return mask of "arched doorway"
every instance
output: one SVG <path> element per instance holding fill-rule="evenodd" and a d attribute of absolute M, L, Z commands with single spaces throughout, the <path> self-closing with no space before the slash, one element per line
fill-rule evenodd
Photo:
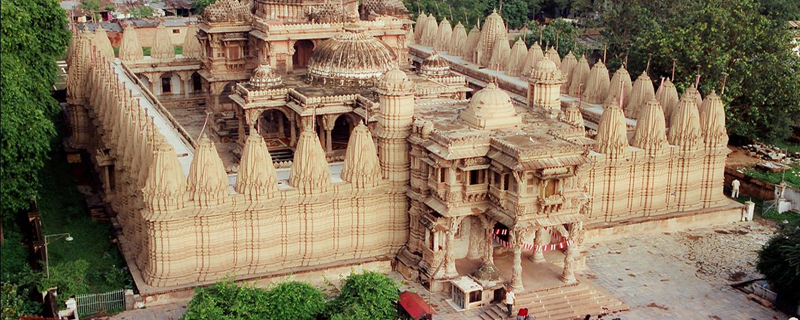
<path fill-rule="evenodd" d="M 352 130 L 354 127 L 353 120 L 349 116 L 345 115 L 340 115 L 335 121 L 334 127 L 331 131 L 332 150 L 339 150 L 346 149 Z"/>
<path fill-rule="evenodd" d="M 259 118 L 258 123 L 258 129 L 260 134 L 267 140 L 285 140 L 287 148 L 288 146 L 288 139 L 290 136 L 290 126 L 291 124 L 288 118 L 280 110 L 271 109 L 263 112 Z M 272 143 L 268 142 L 267 146 L 277 146 L 282 144 L 280 143 Z"/>
<path fill-rule="evenodd" d="M 313 50 L 314 46 L 313 42 L 309 40 L 299 40 L 295 42 L 294 47 L 295 52 L 292 58 L 293 68 L 304 68 L 308 65 L 308 61 Z"/>

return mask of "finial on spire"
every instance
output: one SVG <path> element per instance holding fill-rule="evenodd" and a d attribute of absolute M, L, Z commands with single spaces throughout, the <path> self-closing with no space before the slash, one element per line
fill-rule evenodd
<path fill-rule="evenodd" d="M 555 50 L 558 51 L 559 43 L 559 33 L 560 32 L 556 31 L 556 37 Z"/>
<path fill-rule="evenodd" d="M 674 58 L 672 68 L 671 80 L 674 81 L 675 77 L 676 64 L 676 60 Z"/>
<path fill-rule="evenodd" d="M 723 72 L 722 75 L 722 86 L 720 96 L 724 95 L 724 93 L 726 85 L 727 78 L 729 74 L 725 72 Z"/>
<path fill-rule="evenodd" d="M 604 45 L 603 56 L 603 62 L 606 63 L 607 51 L 607 45 Z"/>
<path fill-rule="evenodd" d="M 701 76 L 700 73 L 701 66 L 699 65 L 697 65 L 697 73 L 695 83 L 695 88 L 699 88 L 699 84 Z"/>
<path fill-rule="evenodd" d="M 649 54 L 648 55 L 648 60 L 646 66 L 645 73 L 649 73 L 649 69 L 652 57 L 652 53 L 651 53 Z"/>

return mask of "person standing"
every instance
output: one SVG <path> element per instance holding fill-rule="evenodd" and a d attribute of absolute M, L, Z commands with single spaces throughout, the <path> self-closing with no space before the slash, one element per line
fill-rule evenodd
<path fill-rule="evenodd" d="M 738 198 L 740 185 L 740 181 L 737 179 L 736 179 L 732 181 L 731 185 L 732 189 L 731 193 L 731 197 L 735 199 Z"/>
<path fill-rule="evenodd" d="M 510 287 L 507 287 L 506 289 L 505 302 L 507 306 L 508 316 L 509 318 L 514 316 L 512 315 L 513 307 L 516 301 L 514 293 Z"/>

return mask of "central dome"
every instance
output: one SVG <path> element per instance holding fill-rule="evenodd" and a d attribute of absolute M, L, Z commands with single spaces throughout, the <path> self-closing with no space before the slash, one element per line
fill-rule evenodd
<path fill-rule="evenodd" d="M 344 30 L 333 37 L 320 43 L 313 51 L 309 60 L 307 75 L 309 80 L 342 85 L 371 85 L 386 72 L 397 67 L 397 57 L 390 46 L 370 35 L 366 34 L 363 29 L 357 25 L 348 25 Z"/>

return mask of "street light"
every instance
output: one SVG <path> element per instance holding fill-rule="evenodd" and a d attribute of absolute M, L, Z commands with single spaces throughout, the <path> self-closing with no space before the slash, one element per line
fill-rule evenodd
<path fill-rule="evenodd" d="M 46 277 L 49 278 L 49 262 L 48 251 L 47 247 L 49 243 L 48 238 L 52 237 L 56 238 L 56 239 L 61 237 L 66 236 L 65 241 L 70 242 L 74 240 L 74 238 L 68 233 L 59 233 L 61 234 L 45 235 L 44 237 L 45 261 L 45 265 Z"/>

